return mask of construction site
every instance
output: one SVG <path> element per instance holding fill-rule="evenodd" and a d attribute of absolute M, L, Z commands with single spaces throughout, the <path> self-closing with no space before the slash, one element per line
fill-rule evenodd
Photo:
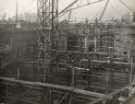
<path fill-rule="evenodd" d="M 37 4 L 37 18 L 35 22 L 31 22 L 25 21 L 20 20 L 18 14 L 18 5 L 16 2 L 16 11 L 15 20 L 11 21 L 4 20 L 0 20 L 0 104 L 135 104 L 135 8 L 134 10 L 128 7 L 124 0 L 116 0 L 122 5 L 131 12 L 131 21 L 127 21 L 123 19 L 117 20 L 102 21 L 111 0 L 71 0 L 71 2 L 61 10 L 59 8 L 59 1 L 63 0 L 36 0 Z M 102 9 L 100 15 L 94 18 L 94 21 L 89 21 L 90 18 L 88 18 L 83 21 L 76 21 L 72 19 L 72 11 L 92 5 L 96 5 L 102 2 L 105 4 Z M 60 18 L 62 17 L 67 19 L 61 20 Z M 87 1 L 83 3 L 80 1 Z"/>

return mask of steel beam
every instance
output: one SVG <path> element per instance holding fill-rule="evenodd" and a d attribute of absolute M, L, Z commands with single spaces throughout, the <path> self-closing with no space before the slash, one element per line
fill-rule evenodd
<path fill-rule="evenodd" d="M 19 84 L 31 86 L 38 87 L 43 87 L 56 89 L 69 92 L 77 94 L 81 94 L 82 95 L 94 97 L 99 98 L 106 96 L 105 95 L 100 93 L 94 92 L 89 91 L 76 88 L 72 87 L 65 86 L 53 84 L 46 83 L 36 82 L 25 81 L 21 80 L 17 80 L 12 78 L 0 77 L 0 80 L 7 82 L 10 82 Z"/>

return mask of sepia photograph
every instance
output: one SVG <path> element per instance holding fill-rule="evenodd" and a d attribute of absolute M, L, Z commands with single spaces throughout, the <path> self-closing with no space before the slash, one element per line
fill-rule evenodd
<path fill-rule="evenodd" d="M 135 104 L 135 0 L 0 0 L 0 104 Z"/>

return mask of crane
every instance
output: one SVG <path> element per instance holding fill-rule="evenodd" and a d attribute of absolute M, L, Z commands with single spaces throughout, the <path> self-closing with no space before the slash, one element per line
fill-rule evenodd
<path fill-rule="evenodd" d="M 70 20 L 71 13 L 73 10 L 90 5 L 98 3 L 103 1 L 105 0 L 98 0 L 94 2 L 88 2 L 87 0 L 87 3 L 80 5 L 75 6 L 75 4 L 79 2 L 81 0 L 75 0 L 73 1 L 61 11 L 59 13 L 58 8 L 58 0 L 37 0 L 37 7 L 38 19 L 40 26 L 40 33 L 38 41 L 39 51 L 37 63 L 38 63 L 38 71 L 41 70 L 43 74 L 42 76 L 43 78 L 42 80 L 43 82 L 46 81 L 47 73 L 48 72 L 50 68 L 49 69 L 51 62 L 51 55 L 50 50 L 51 52 L 52 45 L 54 41 L 54 29 L 55 31 L 58 29 L 56 29 L 58 22 L 58 18 L 69 12 L 69 18 Z"/>

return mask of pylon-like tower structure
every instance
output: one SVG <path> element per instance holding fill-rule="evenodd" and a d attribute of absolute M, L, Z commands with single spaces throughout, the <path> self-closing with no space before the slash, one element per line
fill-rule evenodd
<path fill-rule="evenodd" d="M 37 0 L 37 9 L 38 17 L 38 21 L 40 25 L 39 34 L 38 46 L 39 46 L 38 63 L 38 71 L 40 71 L 42 76 L 40 77 L 42 77 L 42 81 L 45 82 L 47 77 L 47 72 L 49 71 L 51 62 L 51 52 L 53 40 L 53 37 L 55 34 L 54 30 L 56 30 L 56 25 L 58 21 L 58 0 Z"/>

